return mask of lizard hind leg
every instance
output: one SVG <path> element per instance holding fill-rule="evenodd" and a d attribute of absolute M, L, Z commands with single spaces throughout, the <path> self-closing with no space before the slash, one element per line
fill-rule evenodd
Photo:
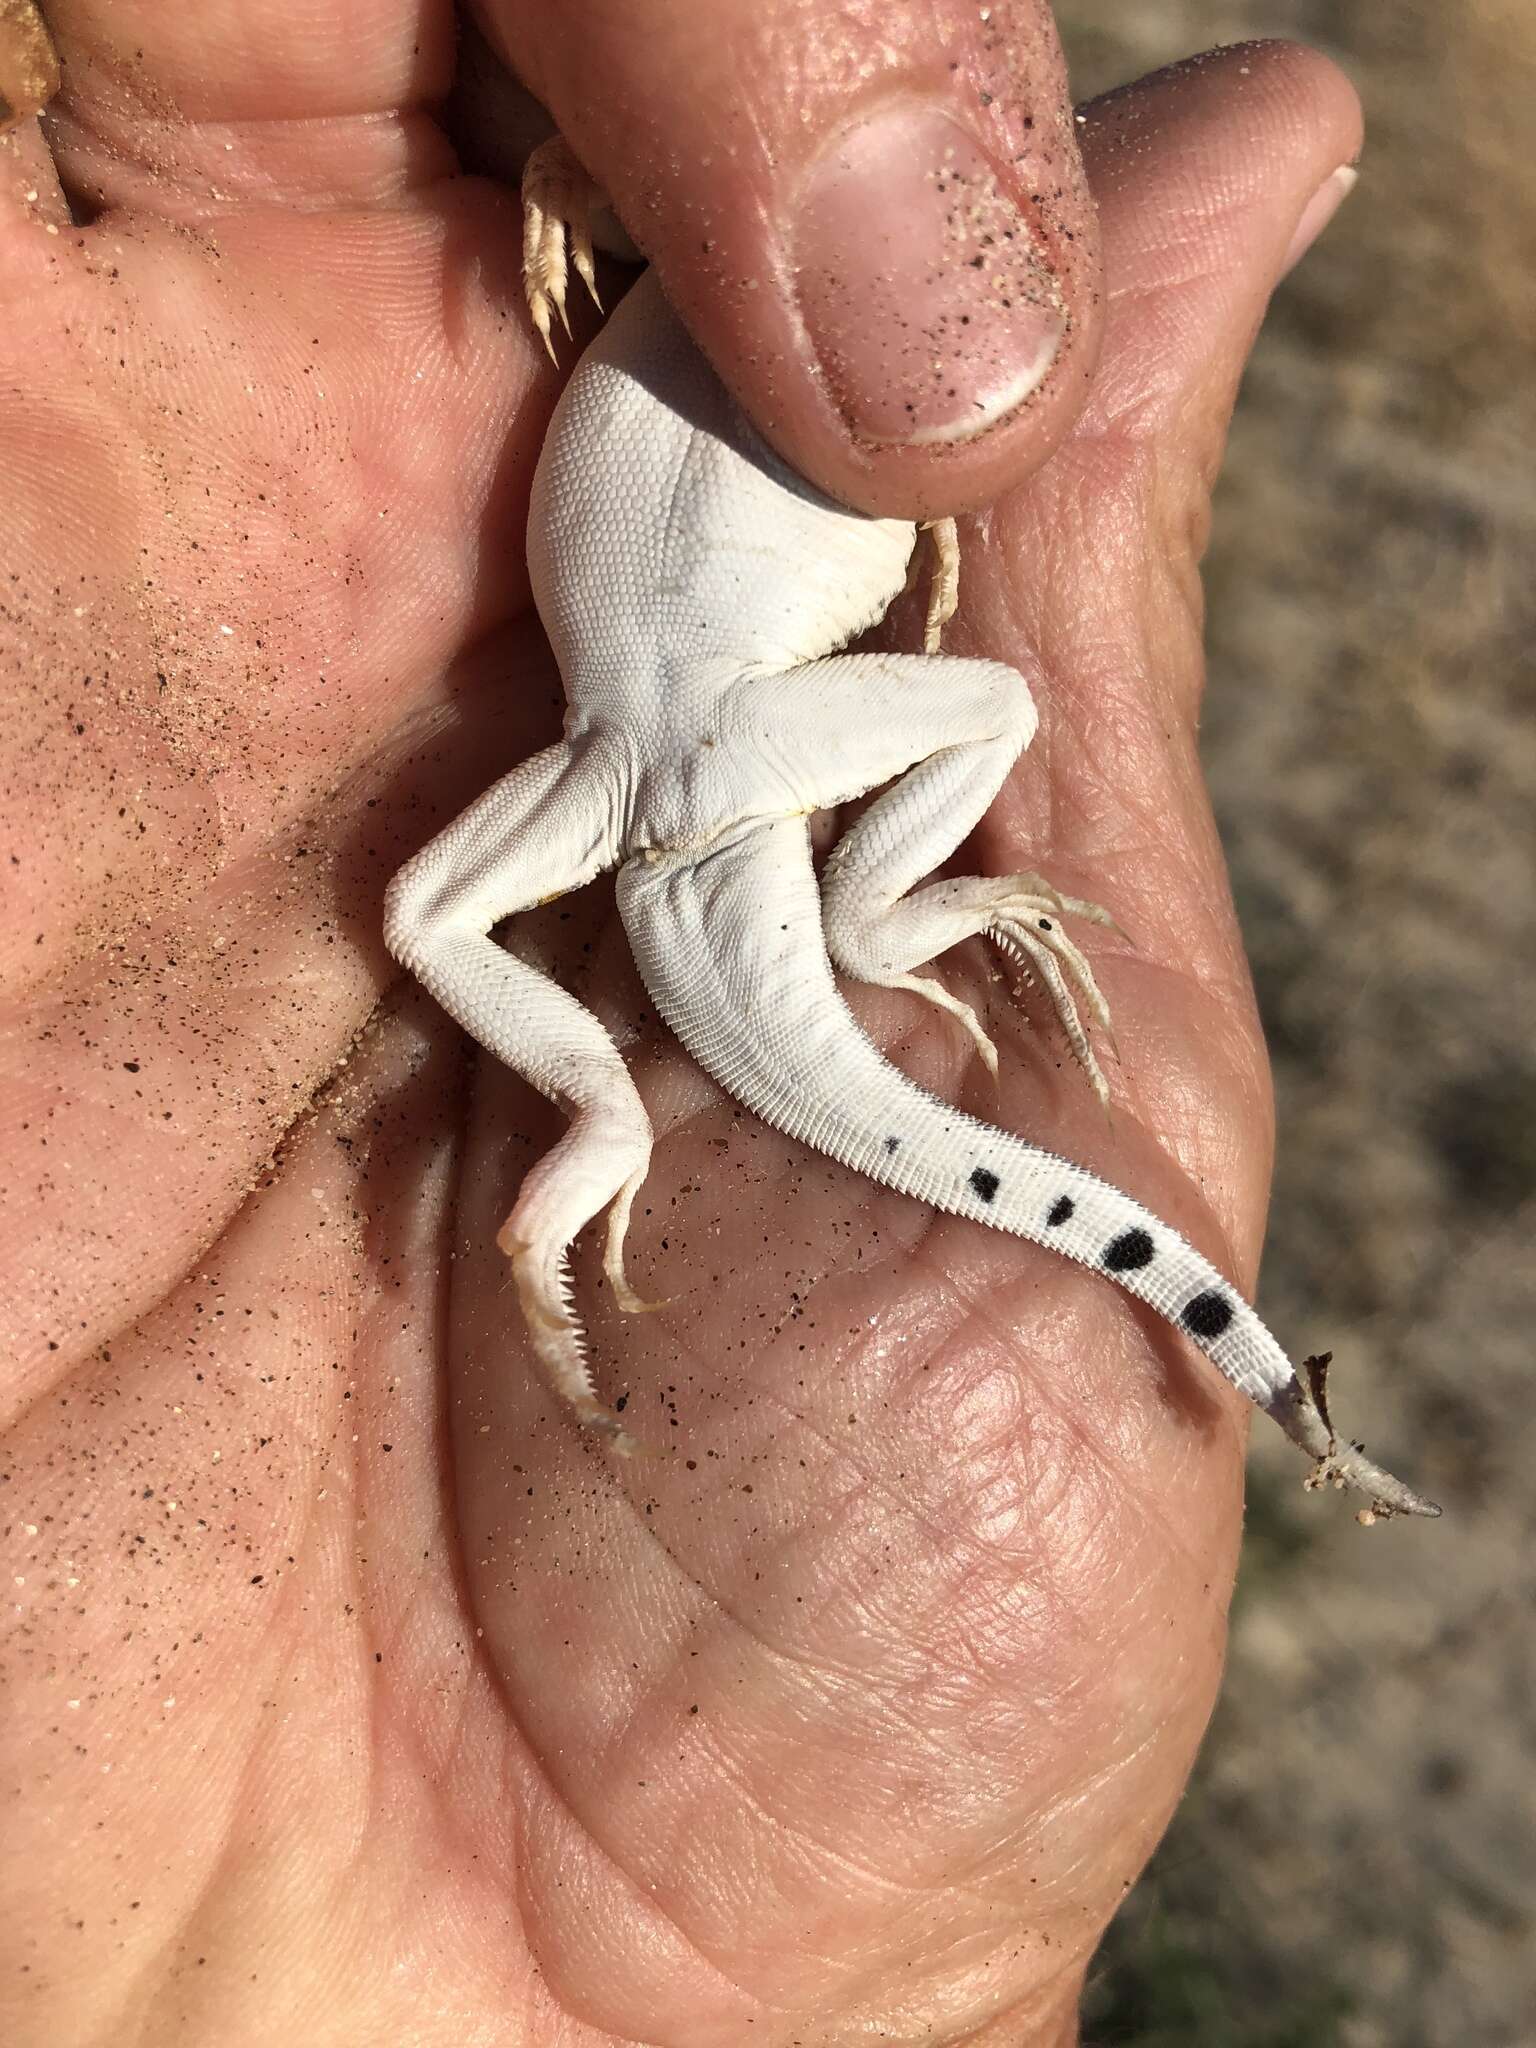
<path fill-rule="evenodd" d="M 827 948 L 840 970 L 870 985 L 906 990 L 949 1012 L 965 1027 L 992 1073 L 997 1072 L 997 1050 L 972 1009 L 920 970 L 966 939 L 983 935 L 1043 985 L 1069 1047 L 1101 1104 L 1108 1105 L 1108 1088 L 1094 1048 L 1095 1029 L 1113 1047 L 1109 1009 L 1087 957 L 1063 928 L 1064 917 L 1116 928 L 1100 906 L 1061 893 L 1036 873 L 926 880 L 979 821 L 1033 731 L 1033 711 L 1023 677 L 996 664 L 939 658 L 853 656 L 807 666 L 799 675 L 833 682 L 834 668 L 847 669 L 825 701 L 837 705 L 848 735 L 817 733 L 818 756 L 852 752 L 870 755 L 859 787 L 885 781 L 904 764 L 908 769 L 848 830 L 827 861 L 821 894 Z M 891 674 L 912 676 L 912 700 L 886 708 L 881 683 Z"/>
<path fill-rule="evenodd" d="M 650 1122 L 620 1054 L 598 1019 L 536 967 L 496 943 L 489 934 L 502 918 L 580 887 L 618 858 L 622 796 L 621 769 L 597 750 L 562 744 L 542 752 L 502 779 L 400 871 L 386 894 L 385 943 L 475 1040 L 570 1115 L 569 1129 L 527 1175 L 496 1242 L 509 1259 L 532 1347 L 548 1381 L 579 1419 L 626 1453 L 640 1449 L 616 1412 L 599 1398 L 587 1358 L 585 1336 L 570 1295 L 569 1247 L 589 1221 L 610 1210 L 606 1269 L 624 1307 L 640 1305 L 624 1277 L 621 1248 L 631 1202 L 650 1162 Z"/>

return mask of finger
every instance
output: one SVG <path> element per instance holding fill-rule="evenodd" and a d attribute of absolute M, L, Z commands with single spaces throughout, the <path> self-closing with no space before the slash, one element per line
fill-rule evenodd
<path fill-rule="evenodd" d="M 248 191 L 268 204 L 312 193 L 377 200 L 393 175 L 422 172 L 416 153 L 426 151 L 428 170 L 438 170 L 425 123 L 401 125 L 378 117 L 440 99 L 452 72 L 453 12 L 447 0 L 339 0 L 320 8 L 295 0 L 215 0 L 197 7 L 167 8 L 157 0 L 49 0 L 49 23 L 62 61 L 62 88 L 53 108 L 52 146 L 65 189 L 82 216 L 125 204 L 188 215 L 223 210 Z"/>
<path fill-rule="evenodd" d="M 1270 41 L 1218 50 L 1140 81 L 1085 108 L 1080 131 L 1113 268 L 1105 359 L 1082 425 L 1090 434 L 1122 416 L 1126 395 L 1137 394 L 1137 432 L 1162 440 L 1184 490 L 1207 489 L 1220 456 L 1236 390 L 1271 292 L 1302 250 L 1292 245 L 1299 232 L 1319 233 L 1343 194 L 1335 178 L 1361 151 L 1361 112 L 1353 86 L 1329 60 L 1297 46 Z"/>
<path fill-rule="evenodd" d="M 540 96 L 659 273 L 691 330 L 762 431 L 797 469 L 849 504 L 896 516 L 943 514 L 990 499 L 1043 457 L 1079 409 L 1096 354 L 1100 323 L 1096 226 L 1080 163 L 1059 48 L 1046 0 L 1007 0 L 986 10 L 958 0 L 917 8 L 846 7 L 831 0 L 718 0 L 703 34 L 695 0 L 648 0 L 638 27 L 632 0 L 577 0 L 562 9 L 520 9 L 492 0 L 489 23 L 507 57 Z"/>
<path fill-rule="evenodd" d="M 1272 43 L 1234 48 L 1165 71 L 1089 106 L 1080 132 L 1099 203 L 1111 292 L 1100 371 L 1081 419 L 1050 465 L 996 508 L 985 547 L 978 536 L 968 561 L 970 627 L 981 643 L 1002 647 L 1021 638 L 1039 651 L 1079 721 L 1102 736 L 1105 774 L 1151 770 L 1168 748 L 1135 749 L 1125 727 L 1153 718 L 1180 758 L 1192 748 L 1201 672 L 1197 563 L 1236 388 L 1270 294 L 1290 259 L 1297 228 L 1360 148 L 1360 110 L 1349 82 L 1325 59 L 1294 46 Z"/>
<path fill-rule="evenodd" d="M 956 642 L 1004 654 L 1023 643 L 1038 652 L 1049 680 L 1040 741 L 1024 759 L 986 827 L 1003 841 L 983 848 L 989 866 L 1043 866 L 1058 887 L 1105 902 L 1137 941 L 1137 955 L 1096 959 L 1121 1030 L 1125 1098 L 1211 1195 L 1234 1244 L 1254 1245 L 1267 1164 L 1262 1046 L 1199 762 L 1197 718 L 1202 666 L 1197 560 L 1234 393 L 1262 312 L 1313 197 L 1360 148 L 1359 108 L 1348 82 L 1321 57 L 1273 43 L 1224 52 L 1157 75 L 1086 109 L 1084 154 L 1100 201 L 1107 272 L 1115 279 L 1099 376 L 1080 423 L 1048 467 L 1002 503 L 969 550 L 967 627 Z M 1175 1191 L 1159 1192 L 1160 1212 L 1200 1235 Z M 1096 1141 L 1087 1128 L 1064 1141 L 1080 1154 Z"/>

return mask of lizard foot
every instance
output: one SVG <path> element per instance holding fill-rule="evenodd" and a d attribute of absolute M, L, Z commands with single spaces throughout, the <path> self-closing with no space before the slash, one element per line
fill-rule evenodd
<path fill-rule="evenodd" d="M 1090 1036 L 1090 1024 L 1115 1048 L 1109 1009 L 1088 960 L 1062 927 L 1063 917 L 1074 917 L 1118 931 L 1108 913 L 1094 903 L 1063 895 L 1037 874 L 1026 872 L 1007 877 L 938 884 L 923 907 L 935 922 L 942 912 L 948 929 L 928 931 L 924 939 L 934 953 L 979 931 L 1045 987 L 1072 1052 L 1100 1103 L 1108 1107 L 1109 1091 Z M 889 985 L 905 987 L 957 1016 L 969 1031 L 991 1072 L 997 1073 L 997 1050 L 970 1009 L 928 978 L 909 975 L 891 978 Z"/>
<path fill-rule="evenodd" d="M 872 985 L 903 989 L 944 1010 L 963 1025 L 991 1073 L 998 1073 L 998 1051 L 972 1009 L 934 979 L 917 971 L 965 940 L 982 934 L 1045 987 L 1074 1057 L 1101 1104 L 1108 1107 L 1109 1092 L 1090 1033 L 1095 1030 L 1115 1049 L 1109 1009 L 1087 958 L 1063 928 L 1063 919 L 1078 919 L 1118 932 L 1112 917 L 1097 904 L 1061 893 L 1037 873 L 946 879 L 924 885 L 873 911 L 869 907 L 870 876 L 857 870 L 846 853 L 866 821 L 862 821 L 830 856 L 823 879 L 824 928 L 833 960 L 846 972 Z"/>
<path fill-rule="evenodd" d="M 953 517 L 927 521 L 920 530 L 931 534 L 934 556 L 925 620 L 924 653 L 931 655 L 941 652 L 943 630 L 958 607 L 960 558 L 957 525 Z"/>
<path fill-rule="evenodd" d="M 1061 927 L 1062 915 L 1082 916 L 1092 923 L 1113 924 L 1099 906 L 1061 896 L 1035 875 L 1010 878 L 1015 884 L 1034 885 L 1034 893 L 1012 898 L 998 907 L 987 933 L 994 944 L 1043 982 L 1073 1054 L 1101 1105 L 1108 1109 L 1109 1091 L 1079 1006 L 1079 997 L 1112 1050 L 1116 1049 L 1109 1008 L 1086 957 Z"/>
<path fill-rule="evenodd" d="M 605 1439 L 611 1451 L 626 1457 L 655 1455 L 653 1448 L 629 1433 L 619 1412 L 599 1399 L 588 1360 L 582 1328 L 570 1301 L 570 1279 L 562 1246 L 531 1242 L 518 1233 L 516 1209 L 498 1235 L 498 1247 L 508 1256 L 530 1342 L 547 1382 L 584 1426 Z M 629 1202 L 641 1176 L 636 1176 L 613 1204 L 627 1216 Z M 622 1219 L 617 1236 L 622 1243 Z"/>
<path fill-rule="evenodd" d="M 596 287 L 590 217 L 597 200 L 596 188 L 562 137 L 556 136 L 535 148 L 526 161 L 521 185 L 524 216 L 523 265 L 525 291 L 532 321 L 553 361 L 557 359 L 551 332 L 551 315 L 558 319 L 567 336 L 571 333 L 566 307 L 568 268 L 574 268 L 600 311 L 601 304 Z"/>

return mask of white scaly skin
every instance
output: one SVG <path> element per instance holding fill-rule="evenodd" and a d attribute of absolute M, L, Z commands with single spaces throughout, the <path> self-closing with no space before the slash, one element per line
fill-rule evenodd
<path fill-rule="evenodd" d="M 626 1309 L 645 1308 L 624 1279 L 621 1250 L 631 1202 L 650 1164 L 650 1122 L 620 1056 L 595 1016 L 488 936 L 497 921 L 618 869 L 617 901 L 640 973 L 660 1014 L 703 1069 L 763 1120 L 889 1188 L 1045 1246 L 1103 1272 L 1174 1324 L 1316 1461 L 1316 1479 L 1359 1487 L 1379 1512 L 1439 1512 L 1333 1435 L 1324 1410 L 1253 1310 L 1190 1244 L 1133 1199 L 1068 1161 L 963 1114 L 912 1084 L 862 1035 L 832 972 L 928 995 L 991 1049 L 970 1011 L 915 969 L 979 932 L 1036 968 L 1095 1087 L 1102 1090 L 1076 1002 L 1107 1019 L 1087 962 L 1060 930 L 1061 912 L 1108 921 L 1032 876 L 923 883 L 980 820 L 1036 728 L 1026 677 L 999 662 L 835 651 L 880 618 L 903 585 L 916 535 L 911 523 L 857 516 L 826 499 L 767 452 L 682 330 L 652 276 L 643 276 L 579 363 L 552 418 L 533 488 L 528 545 L 534 593 L 568 692 L 565 739 L 505 777 L 400 871 L 387 894 L 386 942 L 465 1029 L 571 1115 L 569 1132 L 527 1176 L 498 1242 L 509 1255 L 536 1352 L 554 1387 L 620 1450 L 638 1449 L 596 1393 L 569 1293 L 568 1247 L 584 1224 L 609 1210 L 607 1273 Z M 807 817 L 893 782 L 843 838 L 817 886 Z"/>

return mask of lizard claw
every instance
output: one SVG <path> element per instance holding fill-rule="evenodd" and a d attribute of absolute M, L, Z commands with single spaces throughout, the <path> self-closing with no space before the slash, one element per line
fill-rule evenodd
<path fill-rule="evenodd" d="M 885 985 L 910 991 L 957 1019 L 966 1030 L 993 1079 L 998 1079 L 999 1057 L 997 1047 L 982 1025 L 971 1006 L 954 996 L 934 977 L 914 975 L 893 975 Z"/>
<path fill-rule="evenodd" d="M 677 1297 L 668 1297 L 656 1300 L 645 1299 L 634 1291 L 621 1271 L 617 1273 L 609 1271 L 607 1276 L 617 1304 L 625 1314 L 640 1315 L 662 1312 L 672 1306 Z"/>
<path fill-rule="evenodd" d="M 1034 885 L 1029 896 L 1002 906 L 988 929 L 994 943 L 1042 980 L 1073 1054 L 1100 1105 L 1109 1112 L 1109 1090 L 1079 1009 L 1079 997 L 1113 1053 L 1119 1056 L 1108 1006 L 1087 959 L 1060 927 L 1059 916 L 1075 907 L 1076 899 L 1065 898 L 1036 876 L 1015 878 L 1021 883 Z"/>
<path fill-rule="evenodd" d="M 956 521 L 951 517 L 924 522 L 921 530 L 932 535 L 934 558 L 924 625 L 924 653 L 930 655 L 941 652 L 943 630 L 957 609 L 959 590 L 959 547 Z"/>
<path fill-rule="evenodd" d="M 599 310 L 589 216 L 596 201 L 595 188 L 561 136 L 556 136 L 537 147 L 526 160 L 522 181 L 524 220 L 523 255 L 524 285 L 532 322 L 553 361 L 556 355 L 551 335 L 551 312 L 569 338 L 571 332 L 567 301 L 569 267 L 575 269 Z"/>
<path fill-rule="evenodd" d="M 609 1210 L 604 1260 L 604 1273 L 618 1305 L 624 1313 L 636 1315 L 658 1312 L 671 1305 L 672 1298 L 650 1301 L 639 1295 L 628 1282 L 623 1259 L 623 1247 L 634 1199 L 644 1178 L 643 1167 L 620 1188 Z"/>
<path fill-rule="evenodd" d="M 605 1440 L 607 1448 L 616 1455 L 628 1459 L 648 1459 L 663 1455 L 660 1448 L 630 1434 L 617 1411 L 596 1400 L 573 1402 L 574 1412 L 584 1426 Z"/>

